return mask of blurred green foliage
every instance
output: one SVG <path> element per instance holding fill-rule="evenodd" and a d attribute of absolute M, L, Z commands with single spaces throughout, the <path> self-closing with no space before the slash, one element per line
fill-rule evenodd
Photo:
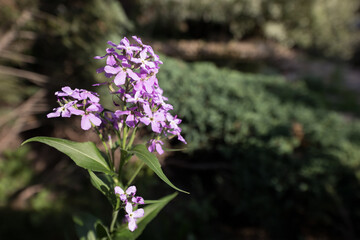
<path fill-rule="evenodd" d="M 95 55 L 104 55 L 107 41 L 110 39 L 115 42 L 120 41 L 122 34 L 132 28 L 132 24 L 128 19 L 119 2 L 114 0 L 69 1 L 65 0 L 57 0 L 55 1 L 40 1 L 39 8 L 40 15 L 46 20 L 37 22 L 34 26 L 34 30 L 40 33 L 32 50 L 34 54 L 41 60 L 38 66 L 42 72 L 48 75 L 53 79 L 51 83 L 57 87 L 65 85 L 62 81 L 67 80 L 71 80 L 73 85 L 77 85 L 81 84 L 83 88 L 91 85 L 94 81 L 95 69 L 100 66 L 97 61 L 92 60 Z"/>
<path fill-rule="evenodd" d="M 183 1 L 165 0 L 136 0 L 142 11 L 139 17 L 140 25 L 145 26 L 144 31 L 162 31 L 167 30 L 166 35 L 190 31 L 190 35 L 220 39 L 230 32 L 232 37 L 239 39 L 250 37 L 257 37 L 275 40 L 287 46 L 298 46 L 302 48 L 320 50 L 324 55 L 350 58 L 354 51 L 354 43 L 360 39 L 356 26 L 358 19 L 359 0 L 298 0 L 294 1 L 280 0 L 229 0 L 218 2 L 211 0 L 203 0 L 195 1 L 187 0 Z M 201 36 L 202 32 L 206 36 Z"/>
<path fill-rule="evenodd" d="M 29 151 L 29 147 L 25 147 L 17 150 L 9 150 L 4 152 L 2 158 L 0 155 L 0 207 L 6 206 L 11 195 L 23 188 L 25 186 L 29 184 L 34 174 L 29 165 L 29 160 L 27 160 L 27 155 Z"/>
<path fill-rule="evenodd" d="M 335 113 L 325 99 L 309 89 L 304 81 L 290 83 L 278 76 L 267 76 L 259 74 L 247 74 L 225 69 L 220 69 L 209 63 L 196 63 L 190 64 L 167 58 L 158 75 L 162 87 L 180 118 L 183 118 L 182 128 L 189 145 L 188 156 L 177 156 L 181 159 L 191 158 L 189 162 L 206 166 L 212 163 L 219 165 L 219 169 L 204 175 L 197 173 L 185 180 L 198 201 L 196 206 L 213 209 L 201 212 L 209 214 L 214 211 L 227 224 L 236 226 L 235 219 L 246 226 L 254 226 L 265 228 L 275 239 L 284 238 L 292 239 L 305 235 L 304 231 L 315 233 L 324 229 L 335 236 L 344 236 L 348 234 L 359 234 L 356 229 L 360 221 L 360 210 L 357 203 L 360 199 L 360 121 Z M 212 223 L 200 214 L 194 218 L 203 222 L 204 232 L 207 224 Z M 196 184 L 201 191 L 192 189 L 194 179 L 198 179 Z M 202 230 L 191 229 L 197 233 Z"/>

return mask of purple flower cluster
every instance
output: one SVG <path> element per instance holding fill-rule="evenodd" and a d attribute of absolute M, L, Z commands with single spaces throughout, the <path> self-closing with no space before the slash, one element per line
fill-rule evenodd
<path fill-rule="evenodd" d="M 62 90 L 55 93 L 58 98 L 58 102 L 60 107 L 52 109 L 54 112 L 47 114 L 47 118 L 60 117 L 69 117 L 72 115 L 77 115 L 81 116 L 81 125 L 82 129 L 87 130 L 91 128 L 92 124 L 99 127 L 102 122 L 99 114 L 103 111 L 103 107 L 99 103 L 99 98 L 97 94 L 83 89 L 75 89 L 73 90 L 67 86 L 62 88 Z"/>
<path fill-rule="evenodd" d="M 142 197 L 136 196 L 135 197 L 136 192 L 136 188 L 135 186 L 131 186 L 125 191 L 117 185 L 114 190 L 115 190 L 115 194 L 119 195 L 120 199 L 123 203 L 122 205 L 127 213 L 125 217 L 128 223 L 128 227 L 130 231 L 134 231 L 137 228 L 136 219 L 140 218 L 144 216 L 144 209 L 140 208 L 134 211 L 133 208 L 138 206 L 136 205 L 140 204 L 144 204 L 144 200 Z"/>
<path fill-rule="evenodd" d="M 156 76 L 162 63 L 159 58 L 154 52 L 151 46 L 143 44 L 140 38 L 133 36 L 135 44 L 131 44 L 129 40 L 125 37 L 117 44 L 109 41 L 108 43 L 111 47 L 106 49 L 106 54 L 103 56 L 98 56 L 94 59 L 102 59 L 106 58 L 106 66 L 97 70 L 97 73 L 103 73 L 109 80 L 101 84 L 94 84 L 98 85 L 108 84 L 110 93 L 115 96 L 114 105 L 120 109 L 113 112 L 107 111 L 99 104 L 99 98 L 97 94 L 83 89 L 75 89 L 73 90 L 69 87 L 63 87 L 61 91 L 54 93 L 58 98 L 60 108 L 55 108 L 53 113 L 49 113 L 47 117 L 69 117 L 72 115 L 79 115 L 82 117 L 81 124 L 82 129 L 87 130 L 94 126 L 101 130 L 111 128 L 117 132 L 121 126 L 126 126 L 130 128 L 135 128 L 142 124 L 150 126 L 155 136 L 149 142 L 148 150 L 151 152 L 157 151 L 160 155 L 164 152 L 162 148 L 163 142 L 160 140 L 161 136 L 176 135 L 179 140 L 186 144 L 185 139 L 181 136 L 180 119 L 168 112 L 173 109 L 173 106 L 167 103 L 167 98 L 163 96 L 163 91 L 159 86 Z"/>
<path fill-rule="evenodd" d="M 181 129 L 178 125 L 181 123 L 181 119 L 171 115 L 168 111 L 173 109 L 173 106 L 167 103 L 167 98 L 163 96 L 163 91 L 159 86 L 156 76 L 160 67 L 161 62 L 158 55 L 155 54 L 151 46 L 143 44 L 140 38 L 133 36 L 135 44 L 131 44 L 125 36 L 118 45 L 109 41 L 108 44 L 112 47 L 107 49 L 105 55 L 95 57 L 95 59 L 102 59 L 106 58 L 106 66 L 96 71 L 99 73 L 104 72 L 105 76 L 112 79 L 106 84 L 115 85 L 118 91 L 112 92 L 117 95 L 122 102 L 124 109 L 115 111 L 115 116 L 119 118 L 119 121 L 124 122 L 128 127 L 133 128 L 137 126 L 141 123 L 150 126 L 156 137 L 150 140 L 148 150 L 151 152 L 157 151 L 161 155 L 163 152 L 162 147 L 163 143 L 160 139 L 161 134 L 167 136 L 167 134 L 176 135 L 178 139 L 186 144 L 185 140 L 181 135 Z"/>

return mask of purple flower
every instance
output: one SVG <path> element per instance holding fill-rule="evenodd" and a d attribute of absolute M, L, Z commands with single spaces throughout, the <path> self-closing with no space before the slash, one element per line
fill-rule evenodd
<path fill-rule="evenodd" d="M 55 92 L 55 95 L 59 97 L 72 97 L 76 99 L 79 99 L 80 95 L 79 97 L 79 89 L 75 89 L 73 90 L 68 86 L 66 86 L 62 88 L 62 91 L 59 91 Z"/>
<path fill-rule="evenodd" d="M 96 126 L 100 126 L 101 122 L 102 122 L 101 119 L 94 114 L 92 113 L 86 113 L 82 116 L 81 123 L 81 128 L 84 130 L 89 130 L 93 123 Z"/>
<path fill-rule="evenodd" d="M 140 73 L 141 78 L 134 84 L 134 89 L 137 91 L 141 91 L 145 90 L 147 93 L 151 94 L 153 91 L 153 87 L 156 81 L 156 79 L 155 75 L 153 75 L 149 77 L 147 73 L 148 72 L 142 71 Z"/>
<path fill-rule="evenodd" d="M 93 58 L 96 59 L 102 59 L 106 57 L 107 57 L 106 62 L 106 64 L 112 66 L 116 64 L 117 63 L 115 58 L 114 55 L 118 55 L 115 50 L 114 48 L 107 48 L 106 51 L 107 53 L 103 56 L 97 56 Z M 110 40 L 108 43 L 110 42 L 111 44 Z"/>
<path fill-rule="evenodd" d="M 108 73 L 116 75 L 114 81 L 114 83 L 118 86 L 125 84 L 126 78 L 128 76 L 134 80 L 136 81 L 141 79 L 136 75 L 138 74 L 135 73 L 130 69 L 131 65 L 130 65 L 124 61 L 123 60 L 121 68 L 120 66 L 115 67 L 109 66 L 105 66 L 104 70 L 105 70 L 106 73 Z"/>
<path fill-rule="evenodd" d="M 125 207 L 126 213 L 127 213 L 125 216 L 128 222 L 128 227 L 130 231 L 134 231 L 137 228 L 136 219 L 140 218 L 144 216 L 144 209 L 141 208 L 134 211 L 133 212 L 133 207 L 131 203 L 128 202 Z"/>
<path fill-rule="evenodd" d="M 136 204 L 144 204 L 145 203 L 143 198 L 139 196 L 135 197 L 133 197 L 132 200 L 133 203 Z"/>
<path fill-rule="evenodd" d="M 67 103 L 62 106 L 61 106 L 52 110 L 56 112 L 54 112 L 47 114 L 47 118 L 60 117 L 67 117 L 67 118 L 71 116 L 72 114 L 79 115 L 77 109 L 76 109 L 73 107 L 76 102 L 77 101 L 72 101 Z"/>
<path fill-rule="evenodd" d="M 148 125 L 151 123 L 152 130 L 157 133 L 161 133 L 160 122 L 162 122 L 166 119 L 165 118 L 163 113 L 158 111 L 158 112 L 153 113 L 150 108 L 146 103 L 144 106 L 143 104 L 144 111 L 146 115 L 144 117 L 140 118 L 140 121 L 146 125 Z"/>
<path fill-rule="evenodd" d="M 98 103 L 100 99 L 98 99 L 100 98 L 96 96 L 99 94 L 92 92 L 89 91 L 82 89 L 81 88 L 79 96 L 80 95 L 79 101 L 80 100 L 84 100 L 88 99 L 94 103 Z"/>
<path fill-rule="evenodd" d="M 160 155 L 164 152 L 162 149 L 163 142 L 155 139 L 160 139 L 161 134 L 165 135 L 170 134 L 176 135 L 179 141 L 186 143 L 185 139 L 181 135 L 181 129 L 179 126 L 181 119 L 172 116 L 169 111 L 173 109 L 172 105 L 167 103 L 167 98 L 163 95 L 163 91 L 159 86 L 158 80 L 156 76 L 162 63 L 158 55 L 156 55 L 152 47 L 143 43 L 141 39 L 132 35 L 136 45 L 132 44 L 125 36 L 118 45 L 112 42 L 107 43 L 112 47 L 107 50 L 107 54 L 102 57 L 95 57 L 99 59 L 107 57 L 106 62 L 106 66 L 97 70 L 98 73 L 105 72 L 105 76 L 114 80 L 107 82 L 110 92 L 117 101 L 113 100 L 115 107 L 120 107 L 126 111 L 119 110 L 115 111 L 111 122 L 102 114 L 103 124 L 113 125 L 115 129 L 119 129 L 124 124 L 131 128 L 135 128 L 141 123 L 145 125 L 151 125 L 151 129 L 156 135 L 154 140 L 150 140 L 148 149 L 152 152 L 157 151 Z M 90 112 L 96 115 L 101 110 Z M 93 104 L 91 100 L 82 104 Z"/>
<path fill-rule="evenodd" d="M 120 43 L 121 44 L 117 45 L 117 49 L 121 49 L 125 50 L 126 54 L 129 54 L 127 55 L 133 56 L 133 52 L 136 51 L 140 51 L 141 49 L 140 47 L 131 45 L 130 44 L 129 40 L 125 37 L 120 41 Z"/>
<path fill-rule="evenodd" d="M 178 128 L 179 130 L 178 124 L 180 124 L 182 120 L 177 118 L 177 116 L 173 117 L 169 112 L 166 116 L 167 121 L 168 119 L 169 124 L 169 128 L 177 130 Z"/>
<path fill-rule="evenodd" d="M 134 197 L 136 193 L 136 187 L 134 186 L 130 186 L 125 192 L 121 187 L 117 186 L 116 186 L 114 190 L 115 190 L 115 194 L 119 194 L 120 196 L 120 200 L 126 203 L 127 202 L 129 197 Z"/>
<path fill-rule="evenodd" d="M 151 139 L 149 143 L 150 143 L 150 144 L 148 148 L 149 152 L 154 152 L 155 150 L 161 155 L 165 152 L 163 151 L 162 146 L 164 143 L 160 140 Z"/>
<path fill-rule="evenodd" d="M 149 69 L 155 68 L 155 64 L 151 61 L 148 61 L 147 58 L 148 58 L 147 53 L 147 49 L 145 48 L 140 52 L 139 57 L 140 58 L 131 58 L 131 62 L 132 61 L 141 65 L 139 66 L 146 71 Z"/>
<path fill-rule="evenodd" d="M 145 101 L 142 97 L 142 95 L 140 91 L 136 91 L 134 95 L 135 96 L 129 95 L 131 94 L 126 94 L 125 97 L 127 98 L 127 102 L 132 103 L 138 103 L 136 102 L 144 103 Z"/>

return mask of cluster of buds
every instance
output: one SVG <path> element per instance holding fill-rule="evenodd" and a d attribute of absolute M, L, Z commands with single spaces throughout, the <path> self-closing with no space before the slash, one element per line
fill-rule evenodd
<path fill-rule="evenodd" d="M 140 208 L 133 210 L 135 208 L 140 204 L 144 204 L 144 200 L 143 198 L 139 196 L 135 196 L 136 192 L 136 187 L 134 186 L 130 186 L 125 192 L 121 187 L 117 186 L 116 186 L 114 190 L 115 190 L 115 194 L 119 195 L 120 201 L 122 202 L 121 207 L 125 209 L 126 214 L 125 217 L 128 223 L 128 227 L 130 231 L 134 231 L 137 227 L 136 220 L 144 216 L 144 209 Z"/>

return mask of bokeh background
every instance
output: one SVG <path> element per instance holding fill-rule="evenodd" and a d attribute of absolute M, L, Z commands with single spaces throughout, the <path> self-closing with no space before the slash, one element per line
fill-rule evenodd
<path fill-rule="evenodd" d="M 177 186 L 191 192 L 191 195 L 181 194 L 162 211 L 158 217 L 149 225 L 140 239 L 209 240 L 256 239 L 360 239 L 360 2 L 356 0 L 196 0 L 0 0 L 0 239 L 76 239 L 71 215 L 81 210 L 100 216 L 108 223 L 111 212 L 105 198 L 90 185 L 86 171 L 76 167 L 70 159 L 45 145 L 29 144 L 20 148 L 21 142 L 30 137 L 42 135 L 65 138 L 76 141 L 98 141 L 92 131 L 82 132 L 78 119 L 47 119 L 46 115 L 56 104 L 54 92 L 64 85 L 95 90 L 91 85 L 103 79 L 94 71 L 104 63 L 92 59 L 97 55 L 103 55 L 108 40 L 119 42 L 122 37 L 136 35 L 152 46 L 164 62 L 158 75 L 160 84 L 179 117 L 183 119 L 182 128 L 189 145 L 183 146 L 172 140 L 166 145 L 170 148 L 187 148 L 182 152 L 169 152 L 160 158 L 164 171 Z M 143 169 L 137 182 L 139 192 L 147 199 L 159 198 L 172 191 L 147 169 Z"/>

